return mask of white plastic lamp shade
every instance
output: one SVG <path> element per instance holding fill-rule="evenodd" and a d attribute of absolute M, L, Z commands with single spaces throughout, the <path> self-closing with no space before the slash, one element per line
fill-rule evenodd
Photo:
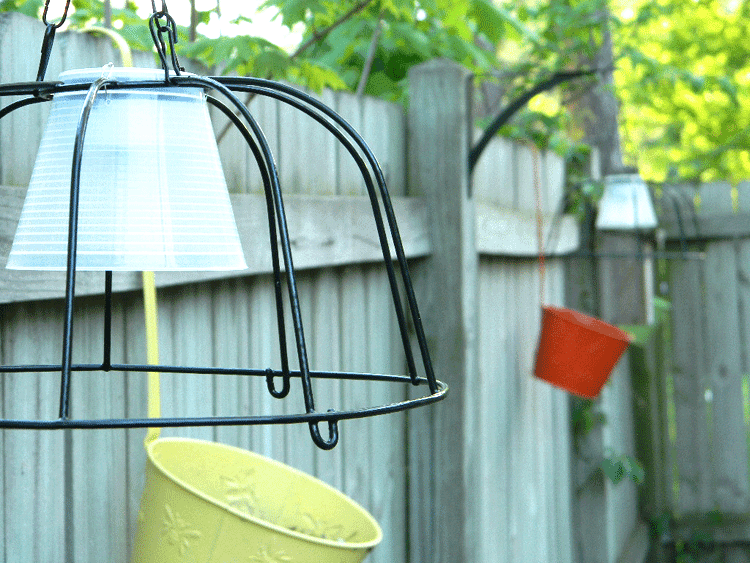
<path fill-rule="evenodd" d="M 648 230 L 655 229 L 657 225 L 657 220 L 654 208 L 647 185 L 638 174 L 606 175 L 603 196 L 599 203 L 599 209 L 596 222 L 597 229 L 604 230 Z"/>
<path fill-rule="evenodd" d="M 198 88 L 104 89 L 97 94 L 85 134 L 81 174 L 77 252 L 77 270 L 148 271 L 193 270 L 240 270 L 246 267 L 203 91 Z M 69 213 L 73 148 L 85 91 L 55 94 L 7 265 L 9 269 L 64 270 L 67 265 Z M 110 77 L 119 81 L 164 80 L 164 72 L 156 69 L 112 69 Z M 91 82 L 102 76 L 102 69 L 64 71 L 59 77 L 64 83 Z"/>

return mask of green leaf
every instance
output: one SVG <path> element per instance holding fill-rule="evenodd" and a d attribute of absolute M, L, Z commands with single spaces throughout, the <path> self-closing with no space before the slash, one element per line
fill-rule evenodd
<path fill-rule="evenodd" d="M 613 484 L 617 484 L 621 482 L 625 476 L 624 469 L 621 462 L 617 459 L 605 458 L 601 463 L 601 468 L 604 473 L 610 480 Z"/>
<path fill-rule="evenodd" d="M 473 0 L 471 7 L 470 16 L 477 24 L 477 31 L 482 34 L 494 43 L 500 42 L 507 34 L 506 28 L 510 26 L 518 31 L 513 22 L 509 21 L 509 14 L 501 10 L 490 0 Z M 518 20 L 515 25 L 522 25 Z"/>
<path fill-rule="evenodd" d="M 624 478 L 628 477 L 637 484 L 643 483 L 645 478 L 645 471 L 639 462 L 630 456 L 624 455 L 612 456 L 603 459 L 600 466 L 603 472 L 610 480 L 614 484 L 620 483 Z"/>
<path fill-rule="evenodd" d="M 295 66 L 290 66 L 290 72 L 289 77 L 296 80 L 303 85 L 317 92 L 321 92 L 325 88 L 330 88 L 336 90 L 346 89 L 347 85 L 337 72 L 332 69 L 319 65 L 309 61 L 303 61 Z"/>

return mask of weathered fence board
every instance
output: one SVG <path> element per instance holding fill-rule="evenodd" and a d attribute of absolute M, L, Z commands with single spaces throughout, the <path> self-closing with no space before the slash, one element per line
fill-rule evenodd
<path fill-rule="evenodd" d="M 711 420 L 709 430 L 712 439 L 711 466 L 707 468 L 713 481 L 712 502 L 715 509 L 728 514 L 744 513 L 750 509 L 747 440 L 737 439 L 746 434 L 743 406 L 741 359 L 741 334 L 739 321 L 737 247 L 733 242 L 718 242 L 708 245 L 705 266 L 708 273 L 705 279 L 706 285 L 707 349 L 707 369 L 710 385 Z"/>
<path fill-rule="evenodd" d="M 742 183 L 736 191 L 726 182 L 705 185 L 664 186 L 661 202 L 663 219 L 671 251 L 696 250 L 703 252 L 704 259 L 671 261 L 669 271 L 672 347 L 670 356 L 672 391 L 667 408 L 674 409 L 674 423 L 667 441 L 668 471 L 673 469 L 674 474 L 664 479 L 671 511 L 675 518 L 678 537 L 688 535 L 695 529 L 705 530 L 718 541 L 750 542 L 750 487 L 748 439 L 748 354 L 750 338 L 748 319 L 748 261 L 750 257 L 750 241 L 748 183 Z M 722 550 L 726 560 L 744 561 L 746 556 L 742 548 L 728 547 Z M 668 412 L 660 414 L 668 422 Z"/>
<path fill-rule="evenodd" d="M 469 414 L 475 421 L 477 448 L 475 493 L 479 509 L 476 526 L 480 536 L 490 539 L 477 547 L 476 560 L 514 561 L 519 559 L 565 561 L 571 556 L 571 540 L 561 542 L 561 538 L 571 538 L 570 503 L 564 499 L 570 496 L 570 467 L 558 456 L 570 447 L 566 394 L 532 377 L 534 347 L 528 344 L 536 341 L 540 321 L 539 274 L 536 261 L 491 257 L 484 257 L 481 262 L 479 282 L 479 301 L 488 305 L 480 310 L 479 321 L 480 346 L 479 379 L 483 391 Z M 561 303 L 562 287 L 556 282 L 561 266 L 560 262 L 548 264 L 546 303 Z M 497 518 L 501 514 L 507 514 L 509 518 Z"/>
<path fill-rule="evenodd" d="M 673 450 L 674 462 L 679 480 L 679 497 L 675 508 L 678 514 L 694 511 L 705 511 L 711 509 L 708 487 L 709 475 L 700 469 L 707 467 L 710 458 L 707 422 L 708 413 L 705 398 L 708 382 L 704 371 L 705 323 L 702 295 L 702 266 L 699 262 L 680 261 L 673 264 L 671 285 L 672 291 L 671 305 L 673 330 L 672 355 L 676 436 L 677 450 Z"/>
<path fill-rule="evenodd" d="M 42 560 L 60 562 L 65 561 L 70 547 L 66 531 L 69 522 L 66 493 L 66 481 L 70 474 L 66 468 L 66 435 L 61 432 L 4 432 L 3 468 L 5 488 L 3 492 L 5 551 L 24 561 Z M 45 332 L 56 324 L 44 302 L 17 306 L 11 311 L 3 311 L 4 339 L 4 362 L 35 363 L 41 361 L 54 361 L 58 356 L 59 346 L 57 342 L 45 337 Z M 25 376 L 20 374 L 3 378 L 3 414 L 10 418 L 54 416 L 55 406 L 43 401 L 55 392 L 55 383 L 34 375 Z M 29 541 L 42 533 L 43 541 Z"/>
<path fill-rule="evenodd" d="M 287 218 L 290 225 L 290 243 L 294 253 L 294 266 L 300 269 L 381 261 L 383 256 L 376 233 L 370 200 L 362 196 L 342 197 L 292 196 L 284 198 Z M 238 194 L 231 196 L 239 234 L 249 269 L 233 273 L 219 272 L 159 272 L 156 277 L 157 285 L 162 287 L 236 276 L 272 272 L 265 198 L 256 194 Z M 0 282 L 0 303 L 22 300 L 58 298 L 64 295 L 64 272 L 6 271 Z M 407 257 L 425 256 L 429 251 L 429 241 L 426 230 L 426 212 L 423 201 L 417 198 L 394 198 L 393 203 Z M 4 268 L 20 214 L 25 188 L 0 186 L 0 267 Z M 77 295 L 104 293 L 103 273 L 82 272 L 77 278 Z M 121 273 L 113 281 L 115 291 L 140 290 L 142 283 L 139 273 Z"/>

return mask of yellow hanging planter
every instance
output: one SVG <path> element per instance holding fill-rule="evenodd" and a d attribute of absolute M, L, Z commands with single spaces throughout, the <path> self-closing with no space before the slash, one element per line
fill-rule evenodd
<path fill-rule="evenodd" d="M 147 444 L 146 484 L 141 504 L 131 563 L 175 563 L 188 561 L 206 563 L 246 562 L 251 563 L 360 563 L 382 539 L 381 528 L 371 515 L 351 499 L 319 480 L 286 465 L 239 448 L 199 440 L 176 438 L 162 438 Z"/>
<path fill-rule="evenodd" d="M 286 465 L 245 450 L 217 443 L 181 438 L 160 438 L 160 428 L 150 428 L 144 441 L 147 457 L 145 486 L 141 502 L 131 563 L 181 563 L 187 561 L 206 563 L 246 562 L 255 563 L 318 563 L 323 562 L 360 563 L 382 539 L 382 531 L 375 519 L 360 505 L 321 481 Z M 156 292 L 153 272 L 143 272 L 143 283 L 148 363 L 159 364 Z M 158 373 L 148 373 L 148 412 L 151 419 L 160 417 L 160 378 Z"/>

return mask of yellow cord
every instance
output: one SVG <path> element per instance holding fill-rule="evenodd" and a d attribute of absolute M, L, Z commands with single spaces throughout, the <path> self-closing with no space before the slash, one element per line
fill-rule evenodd
<path fill-rule="evenodd" d="M 133 63 L 132 52 L 129 45 L 122 35 L 115 31 L 114 30 L 97 26 L 87 26 L 81 30 L 87 33 L 98 33 L 109 37 L 114 43 L 120 53 L 123 68 L 124 67 L 132 67 Z"/>
<path fill-rule="evenodd" d="M 158 325 L 157 320 L 157 307 L 155 277 L 153 272 L 144 271 L 142 274 L 147 345 L 147 364 L 154 365 L 159 365 Z M 113 30 L 96 26 L 88 26 L 81 31 L 92 33 L 100 33 L 112 39 L 120 53 L 123 67 L 133 67 L 133 62 L 132 52 L 127 42 L 122 35 Z M 148 372 L 148 418 L 161 418 L 160 399 L 160 375 L 156 372 Z M 143 445 L 147 446 L 160 436 L 160 428 L 149 428 Z"/>
<path fill-rule="evenodd" d="M 144 305 L 147 344 L 147 361 L 149 365 L 159 365 L 159 359 L 157 309 L 155 279 L 154 272 L 142 272 L 143 283 Z M 161 418 L 160 399 L 160 375 L 156 372 L 148 372 L 148 418 Z M 158 438 L 160 434 L 160 428 L 149 428 L 144 442 L 146 446 Z"/>

